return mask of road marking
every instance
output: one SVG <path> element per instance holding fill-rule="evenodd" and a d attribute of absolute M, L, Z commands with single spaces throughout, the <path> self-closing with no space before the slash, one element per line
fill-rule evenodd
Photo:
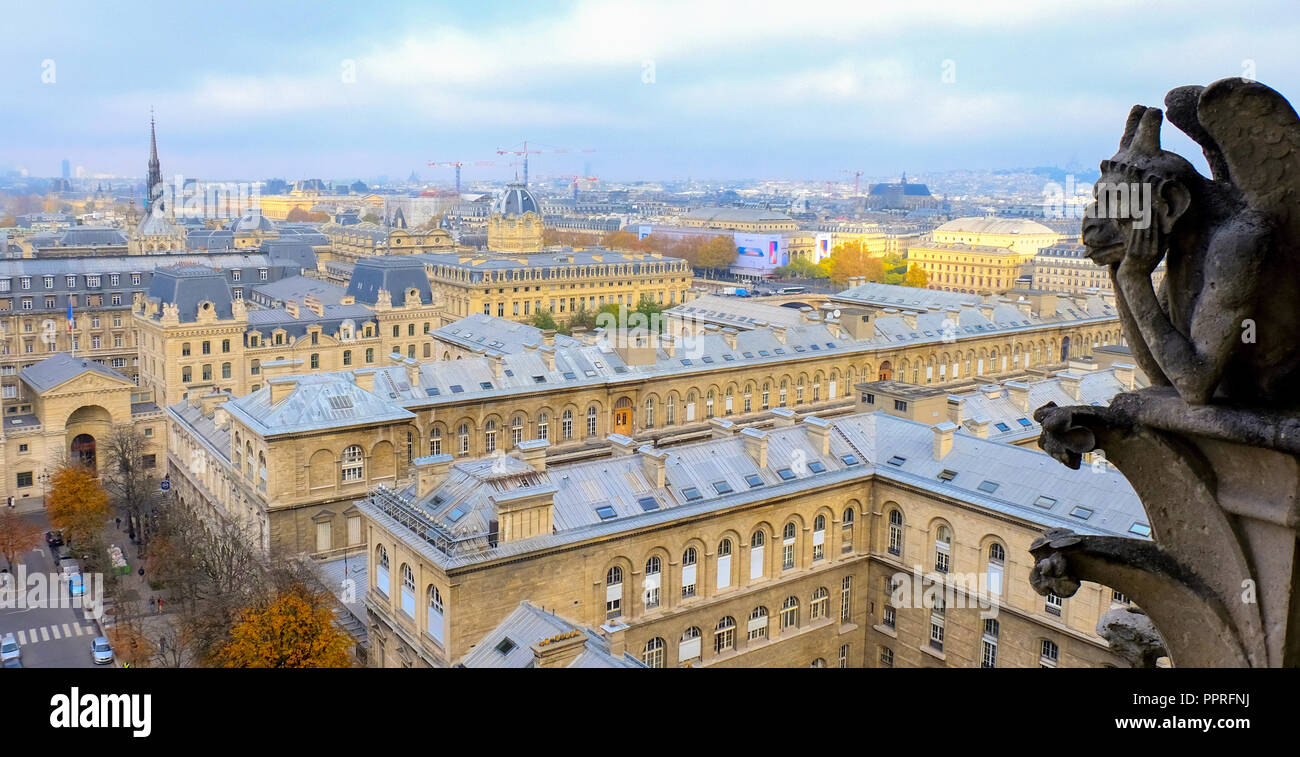
<path fill-rule="evenodd" d="M 72 626 L 75 630 L 77 636 L 82 636 L 85 632 L 83 628 L 80 624 Z"/>
<path fill-rule="evenodd" d="M 17 634 L 18 641 L 20 645 L 24 645 L 27 643 L 24 631 L 20 630 Z"/>
<path fill-rule="evenodd" d="M 42 637 L 42 641 L 46 641 L 50 640 L 48 629 L 48 627 L 43 627 L 40 629 Z"/>
<path fill-rule="evenodd" d="M 63 628 L 64 636 L 69 638 L 73 635 L 69 627 L 69 624 L 65 623 L 62 627 Z"/>
<path fill-rule="evenodd" d="M 49 626 L 50 630 L 55 640 L 59 640 L 61 637 L 59 633 L 59 629 L 58 626 Z"/>

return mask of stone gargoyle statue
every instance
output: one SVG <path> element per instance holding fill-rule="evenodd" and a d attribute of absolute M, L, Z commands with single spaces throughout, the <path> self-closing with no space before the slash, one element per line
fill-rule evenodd
<path fill-rule="evenodd" d="M 1078 468 L 1083 454 L 1098 451 L 1123 472 L 1142 500 L 1155 540 L 1081 534 L 1056 528 L 1034 544 L 1031 581 L 1038 592 L 1071 596 L 1083 579 L 1121 590 L 1150 617 L 1176 666 L 1300 666 L 1300 616 L 1294 599 L 1300 493 L 1300 120 L 1283 95 L 1254 81 L 1236 78 L 1171 90 L 1165 100 L 1167 118 L 1201 146 L 1212 174 L 1207 179 L 1182 157 L 1160 147 L 1161 110 L 1137 105 L 1129 113 L 1118 153 L 1105 161 L 1081 230 L 1089 259 L 1109 269 L 1122 326 L 1134 359 L 1152 386 L 1116 396 L 1108 407 L 1047 405 L 1034 412 L 1043 429 L 1039 445 L 1067 466 Z M 1157 292 L 1152 274 L 1163 259 L 1166 276 Z"/>

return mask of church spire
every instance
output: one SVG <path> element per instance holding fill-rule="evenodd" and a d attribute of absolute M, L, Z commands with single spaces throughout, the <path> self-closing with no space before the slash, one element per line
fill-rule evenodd
<path fill-rule="evenodd" d="M 148 164 L 147 185 L 148 208 L 152 209 L 154 203 L 162 193 L 162 180 L 159 160 L 157 151 L 155 119 L 151 107 L 151 122 L 150 155 Z M 161 204 L 158 209 L 162 209 Z"/>

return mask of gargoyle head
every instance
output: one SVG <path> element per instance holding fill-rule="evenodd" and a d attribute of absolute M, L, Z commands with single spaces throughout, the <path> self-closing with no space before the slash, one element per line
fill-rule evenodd
<path fill-rule="evenodd" d="M 1094 201 L 1087 209 L 1082 228 L 1083 242 L 1088 249 L 1088 257 L 1100 265 L 1118 264 L 1122 259 L 1131 228 L 1146 228 L 1146 224 L 1157 223 L 1162 234 L 1169 234 L 1192 205 L 1196 195 L 1205 180 L 1188 161 L 1177 154 L 1161 149 L 1160 130 L 1163 119 L 1161 109 L 1137 105 L 1131 110 L 1118 151 L 1112 158 L 1101 163 L 1101 175 L 1094 187 Z"/>

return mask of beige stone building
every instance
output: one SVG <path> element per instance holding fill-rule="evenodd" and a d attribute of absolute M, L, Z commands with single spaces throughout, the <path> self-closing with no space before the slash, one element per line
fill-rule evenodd
<path fill-rule="evenodd" d="M 907 254 L 909 263 L 920 266 L 928 276 L 928 286 L 932 289 L 981 294 L 1002 292 L 1017 287 L 1016 281 L 1026 264 L 1033 259 L 1038 250 L 1055 244 L 1060 237 L 1049 228 L 1025 219 L 991 218 L 972 218 L 955 219 L 939 226 L 930 233 L 930 241 L 910 244 Z"/>
<path fill-rule="evenodd" d="M 494 203 L 487 221 L 487 243 L 490 250 L 501 253 L 536 253 L 542 250 L 544 228 L 541 207 L 532 193 L 524 184 L 510 184 Z"/>
<path fill-rule="evenodd" d="M 1124 598 L 1101 586 L 1085 585 L 1071 599 L 1038 596 L 1029 586 L 1029 544 L 1047 527 L 1067 525 L 1081 532 L 1127 535 L 1147 528 L 1139 500 L 1118 473 L 1067 470 L 1039 452 L 980 439 L 943 422 L 933 427 L 876 412 L 827 420 L 810 416 L 795 424 L 788 415 L 770 430 L 719 431 L 715 439 L 662 449 L 613 436 L 614 457 L 584 463 L 549 465 L 544 441 L 526 442 L 509 455 L 457 461 L 446 454 L 417 459 L 417 480 L 399 491 L 377 487 L 356 503 L 367 531 L 370 665 L 381 667 L 479 666 L 516 648 L 499 629 L 526 602 L 575 626 L 600 629 L 598 653 L 635 656 L 649 667 L 1084 667 L 1123 665 L 1093 631 L 1101 615 Z M 597 641 L 570 631 L 577 655 Z M 1005 473 L 1024 467 L 1039 471 L 1028 483 Z"/>
<path fill-rule="evenodd" d="M 218 390 L 241 396 L 259 390 L 275 373 L 327 371 L 390 364 L 390 355 L 429 360 L 435 358 L 428 333 L 442 324 L 442 310 L 429 287 L 422 264 L 409 256 L 389 256 L 365 259 L 355 267 L 348 288 L 327 303 L 319 296 L 332 284 L 299 278 L 305 293 L 282 295 L 283 307 L 250 307 L 243 288 L 256 289 L 262 277 L 246 281 L 241 272 L 221 272 L 202 266 L 165 268 L 156 274 L 147 295 L 137 297 L 132 322 L 139 335 L 140 385 L 151 390 L 156 401 L 165 405 Z"/>
<path fill-rule="evenodd" d="M 164 414 L 131 379 L 92 360 L 58 352 L 23 369 L 19 376 L 30 404 L 26 413 L 7 415 L 0 431 L 1 498 L 18 500 L 46 496 L 49 478 L 64 461 L 84 463 L 102 473 L 110 462 L 97 448 L 115 426 L 128 425 L 136 429 L 149 445 L 142 463 L 160 478 L 165 472 L 163 440 L 167 426 Z"/>

